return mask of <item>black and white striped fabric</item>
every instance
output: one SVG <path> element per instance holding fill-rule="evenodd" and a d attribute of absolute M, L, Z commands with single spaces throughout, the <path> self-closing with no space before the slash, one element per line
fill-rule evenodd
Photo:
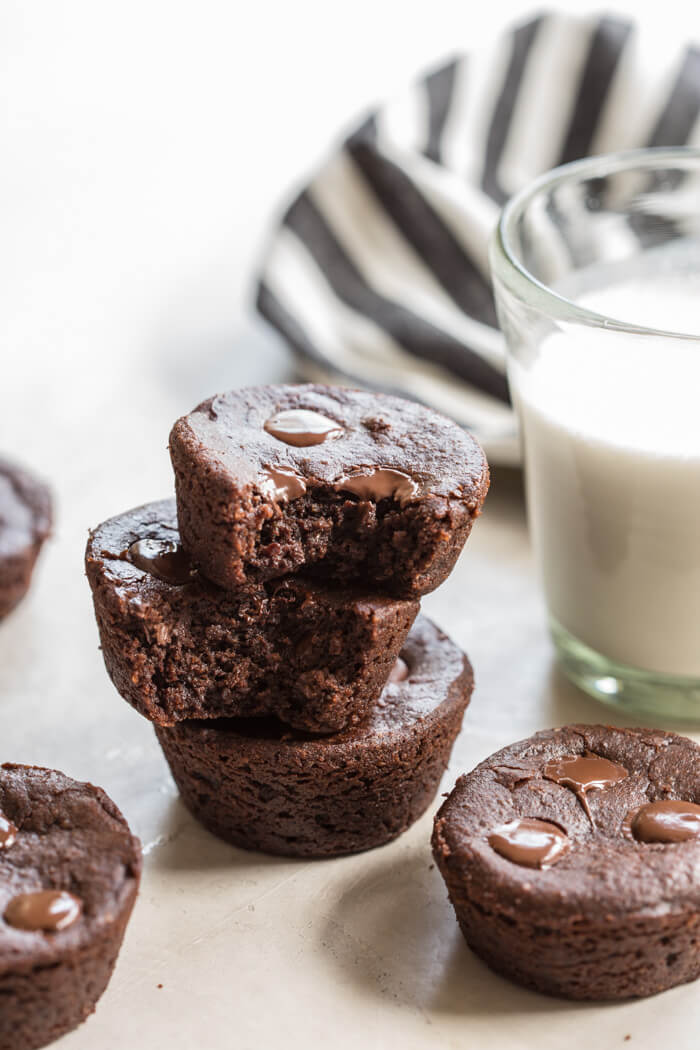
<path fill-rule="evenodd" d="M 477 434 L 493 464 L 519 462 L 517 430 L 508 395 L 502 338 L 497 328 L 487 260 L 487 244 L 503 202 L 533 177 L 559 164 L 584 156 L 649 145 L 700 144 L 700 50 L 690 46 L 665 51 L 630 23 L 611 16 L 586 19 L 547 13 L 520 25 L 476 53 L 454 59 L 414 84 L 406 93 L 372 113 L 328 161 L 288 209 L 268 248 L 258 286 L 257 309 L 292 345 L 304 378 L 374 387 L 424 401 L 456 419 Z"/>

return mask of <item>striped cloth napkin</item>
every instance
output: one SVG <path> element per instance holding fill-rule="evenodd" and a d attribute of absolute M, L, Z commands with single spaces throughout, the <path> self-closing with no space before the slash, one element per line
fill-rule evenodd
<path fill-rule="evenodd" d="M 645 146 L 700 144 L 700 50 L 693 47 L 662 48 L 636 25 L 616 17 L 581 18 L 544 13 L 500 36 L 478 52 L 454 58 L 412 85 L 404 94 L 371 113 L 322 167 L 287 210 L 268 247 L 258 283 L 257 309 L 290 343 L 304 378 L 372 387 L 427 402 L 474 431 L 492 463 L 515 464 L 520 461 L 516 421 L 509 401 L 502 337 L 498 330 L 489 276 L 487 245 L 503 202 L 523 185 L 547 169 L 583 156 Z"/>

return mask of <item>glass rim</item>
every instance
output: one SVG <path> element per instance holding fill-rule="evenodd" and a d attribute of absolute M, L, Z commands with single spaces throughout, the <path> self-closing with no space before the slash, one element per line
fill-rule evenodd
<path fill-rule="evenodd" d="M 675 147 L 650 147 L 586 157 L 551 169 L 530 182 L 507 201 L 502 210 L 490 243 L 490 258 L 493 274 L 502 278 L 525 302 L 558 319 L 617 332 L 687 340 L 700 342 L 700 335 L 634 324 L 583 307 L 538 279 L 525 265 L 514 248 L 510 234 L 514 223 L 534 200 L 547 189 L 571 181 L 600 177 L 617 172 L 639 170 L 646 171 L 674 166 L 700 168 L 700 147 L 679 146 Z"/>

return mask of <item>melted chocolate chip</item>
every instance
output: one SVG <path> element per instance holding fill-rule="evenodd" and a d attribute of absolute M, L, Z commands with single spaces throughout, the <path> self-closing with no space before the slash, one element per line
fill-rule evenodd
<path fill-rule="evenodd" d="M 297 447 L 303 447 L 319 445 L 328 439 L 338 437 L 343 431 L 343 427 L 331 419 L 315 411 L 300 409 L 291 409 L 279 412 L 265 422 L 264 429 L 275 438 L 289 445 Z"/>
<path fill-rule="evenodd" d="M 7 923 L 16 928 L 28 931 L 56 932 L 65 929 L 76 921 L 82 913 L 82 903 L 80 899 L 66 891 L 47 890 L 20 894 L 11 899 L 4 912 L 4 917 Z"/>
<path fill-rule="evenodd" d="M 406 680 L 409 676 L 409 669 L 404 660 L 400 657 L 398 657 L 389 675 L 388 680 L 389 683 L 398 683 Z"/>
<path fill-rule="evenodd" d="M 10 847 L 16 841 L 18 830 L 14 824 L 0 812 L 0 849 L 5 849 Z"/>
<path fill-rule="evenodd" d="M 127 553 L 128 560 L 137 567 L 171 585 L 179 586 L 189 583 L 195 570 L 188 556 L 180 544 L 172 541 L 145 538 L 137 541 L 130 546 Z"/>
<path fill-rule="evenodd" d="M 544 776 L 551 781 L 571 789 L 578 797 L 592 824 L 593 822 L 586 796 L 588 791 L 607 788 L 626 778 L 629 774 L 624 767 L 591 752 L 587 752 L 582 756 L 569 756 L 549 762 L 544 769 Z"/>
<path fill-rule="evenodd" d="M 304 494 L 306 490 L 306 482 L 290 468 L 266 466 L 258 483 L 259 487 L 266 497 L 275 500 L 293 500 Z"/>
<path fill-rule="evenodd" d="M 419 486 L 415 480 L 408 475 L 400 471 L 388 468 L 363 468 L 357 471 L 338 479 L 334 484 L 339 491 L 349 492 L 363 500 L 372 500 L 376 502 L 383 499 L 390 498 L 395 499 L 403 504 L 416 497 L 419 492 Z"/>
<path fill-rule="evenodd" d="M 694 803 L 680 800 L 661 800 L 644 805 L 637 811 L 631 822 L 631 830 L 637 840 L 647 843 L 671 843 L 684 841 L 700 837 L 700 806 Z"/>
<path fill-rule="evenodd" d="M 526 867 L 545 869 L 557 862 L 569 849 L 569 841 L 565 833 L 556 825 L 547 821 L 525 818 L 517 818 L 499 828 L 489 836 L 488 842 L 497 853 L 513 863 Z"/>

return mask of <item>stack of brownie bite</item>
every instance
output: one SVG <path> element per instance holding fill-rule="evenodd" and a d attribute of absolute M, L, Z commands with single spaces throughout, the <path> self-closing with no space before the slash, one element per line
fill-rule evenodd
<path fill-rule="evenodd" d="M 107 521 L 90 533 L 86 561 L 106 667 L 119 693 L 152 722 L 185 804 L 201 823 L 222 838 L 241 847 L 294 856 L 332 856 L 372 848 L 397 836 L 419 817 L 434 796 L 471 695 L 473 680 L 468 658 L 436 627 L 418 614 L 420 597 L 438 586 L 450 573 L 484 501 L 490 476 L 478 442 L 451 421 L 413 402 L 361 391 L 310 385 L 245 388 L 209 399 L 176 423 L 169 438 L 177 498 L 149 504 Z"/>

